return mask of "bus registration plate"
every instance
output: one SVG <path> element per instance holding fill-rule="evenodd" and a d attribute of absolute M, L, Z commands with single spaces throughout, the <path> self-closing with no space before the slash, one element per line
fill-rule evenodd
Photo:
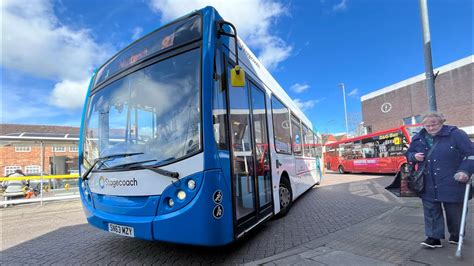
<path fill-rule="evenodd" d="M 134 228 L 132 227 L 120 225 L 109 223 L 108 226 L 108 231 L 119 235 L 131 237 L 134 237 Z"/>

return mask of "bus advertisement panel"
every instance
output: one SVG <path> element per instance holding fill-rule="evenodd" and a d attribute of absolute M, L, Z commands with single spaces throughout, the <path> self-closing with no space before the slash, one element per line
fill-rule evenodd
<path fill-rule="evenodd" d="M 327 170 L 336 171 L 342 174 L 347 172 L 356 173 L 396 173 L 402 169 L 406 163 L 406 159 L 404 155 L 407 149 L 413 135 L 423 128 L 419 125 L 411 125 L 409 126 L 404 126 L 353 138 L 347 139 L 342 141 L 326 144 L 326 150 L 324 157 L 325 166 Z"/>

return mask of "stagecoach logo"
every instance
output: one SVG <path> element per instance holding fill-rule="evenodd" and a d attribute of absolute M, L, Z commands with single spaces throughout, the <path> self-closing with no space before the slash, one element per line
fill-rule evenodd
<path fill-rule="evenodd" d="M 383 103 L 381 106 L 381 110 L 383 113 L 387 113 L 391 111 L 392 107 L 391 103 L 387 102 Z"/>
<path fill-rule="evenodd" d="M 95 181 L 95 185 L 103 189 L 107 186 L 110 187 L 114 188 L 119 187 L 129 187 L 138 186 L 138 180 L 135 178 L 128 179 L 126 180 L 110 179 L 103 176 L 101 176 Z"/>
<path fill-rule="evenodd" d="M 105 186 L 105 178 L 102 176 L 100 176 L 98 180 L 98 184 L 102 190 Z"/>
<path fill-rule="evenodd" d="M 213 210 L 213 215 L 215 219 L 220 219 L 223 215 L 224 210 L 222 206 L 223 205 L 216 205 Z"/>
<path fill-rule="evenodd" d="M 223 196 L 221 191 L 220 190 L 216 190 L 213 195 L 213 199 L 214 203 L 218 204 L 222 202 L 222 200 Z"/>

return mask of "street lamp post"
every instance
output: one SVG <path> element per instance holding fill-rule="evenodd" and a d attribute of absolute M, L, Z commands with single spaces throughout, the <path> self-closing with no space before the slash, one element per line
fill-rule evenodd
<path fill-rule="evenodd" d="M 348 124 L 347 115 L 346 104 L 345 87 L 344 83 L 339 83 L 341 84 L 337 84 L 342 88 L 343 93 L 344 105 L 345 122 L 346 132 L 346 137 L 348 137 Z"/>
<path fill-rule="evenodd" d="M 422 27 L 423 37 L 424 60 L 425 66 L 426 85 L 429 107 L 429 111 L 436 111 L 437 109 L 435 87 L 435 82 L 436 76 L 433 72 L 432 60 L 431 47 L 431 42 L 429 24 L 427 2 L 427 0 L 419 0 L 420 8 L 420 14 Z"/>

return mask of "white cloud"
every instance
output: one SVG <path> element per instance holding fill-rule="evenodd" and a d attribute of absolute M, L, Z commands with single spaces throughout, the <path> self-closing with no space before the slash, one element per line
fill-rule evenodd
<path fill-rule="evenodd" d="M 302 110 L 304 111 L 312 108 L 317 104 L 327 99 L 325 98 L 327 97 L 323 97 L 323 98 L 313 100 L 303 101 L 299 100 L 301 99 L 294 99 L 295 104 Z"/>
<path fill-rule="evenodd" d="M 295 104 L 302 110 L 304 111 L 309 109 L 313 108 L 316 103 L 316 101 L 315 100 L 303 101 L 299 100 L 301 99 L 294 99 Z"/>
<path fill-rule="evenodd" d="M 87 88 L 89 84 L 89 80 L 79 81 L 63 80 L 55 85 L 50 99 L 52 105 L 67 109 L 75 109 L 82 108 L 84 103 L 86 94 Z"/>
<path fill-rule="evenodd" d="M 181 16 L 209 5 L 214 6 L 223 18 L 234 24 L 237 28 L 238 35 L 251 47 L 256 50 L 260 61 L 269 69 L 275 69 L 279 64 L 290 56 L 293 48 L 280 38 L 269 31 L 274 31 L 274 25 L 277 19 L 282 16 L 288 15 L 287 9 L 280 3 L 275 2 L 271 0 L 246 0 L 242 1 L 234 0 L 228 0 L 224 1 L 216 0 L 192 0 L 188 1 L 178 0 L 151 0 L 150 5 L 153 10 L 162 14 L 162 22 L 167 22 Z"/>
<path fill-rule="evenodd" d="M 136 27 L 133 29 L 132 36 L 132 40 L 136 40 L 141 37 L 143 32 L 143 28 L 141 27 Z"/>
<path fill-rule="evenodd" d="M 93 39 L 88 29 L 73 29 L 60 23 L 54 12 L 53 3 L 48 0 L 29 1 L 25 0 L 2 0 L 0 5 L 3 19 L 1 34 L 3 38 L 0 53 L 2 67 L 19 71 L 37 77 L 57 81 L 51 96 L 50 102 L 59 107 L 68 108 L 72 106 L 80 107 L 76 102 L 84 100 L 75 97 L 84 96 L 87 89 L 87 84 L 83 87 L 77 87 L 84 84 L 83 80 L 89 79 L 94 68 L 110 54 L 110 48 L 99 44 Z M 57 97 L 65 97 L 60 99 Z"/>
<path fill-rule="evenodd" d="M 295 83 L 295 84 L 290 87 L 290 91 L 291 90 L 297 93 L 300 93 L 308 89 L 309 87 L 310 89 L 310 86 L 306 84 Z"/>
<path fill-rule="evenodd" d="M 333 6 L 333 11 L 345 11 L 347 8 L 347 0 L 341 0 L 341 2 Z"/>
<path fill-rule="evenodd" d="M 348 96 L 354 97 L 358 95 L 358 91 L 359 92 L 357 88 L 356 88 L 352 90 L 348 93 Z"/>

